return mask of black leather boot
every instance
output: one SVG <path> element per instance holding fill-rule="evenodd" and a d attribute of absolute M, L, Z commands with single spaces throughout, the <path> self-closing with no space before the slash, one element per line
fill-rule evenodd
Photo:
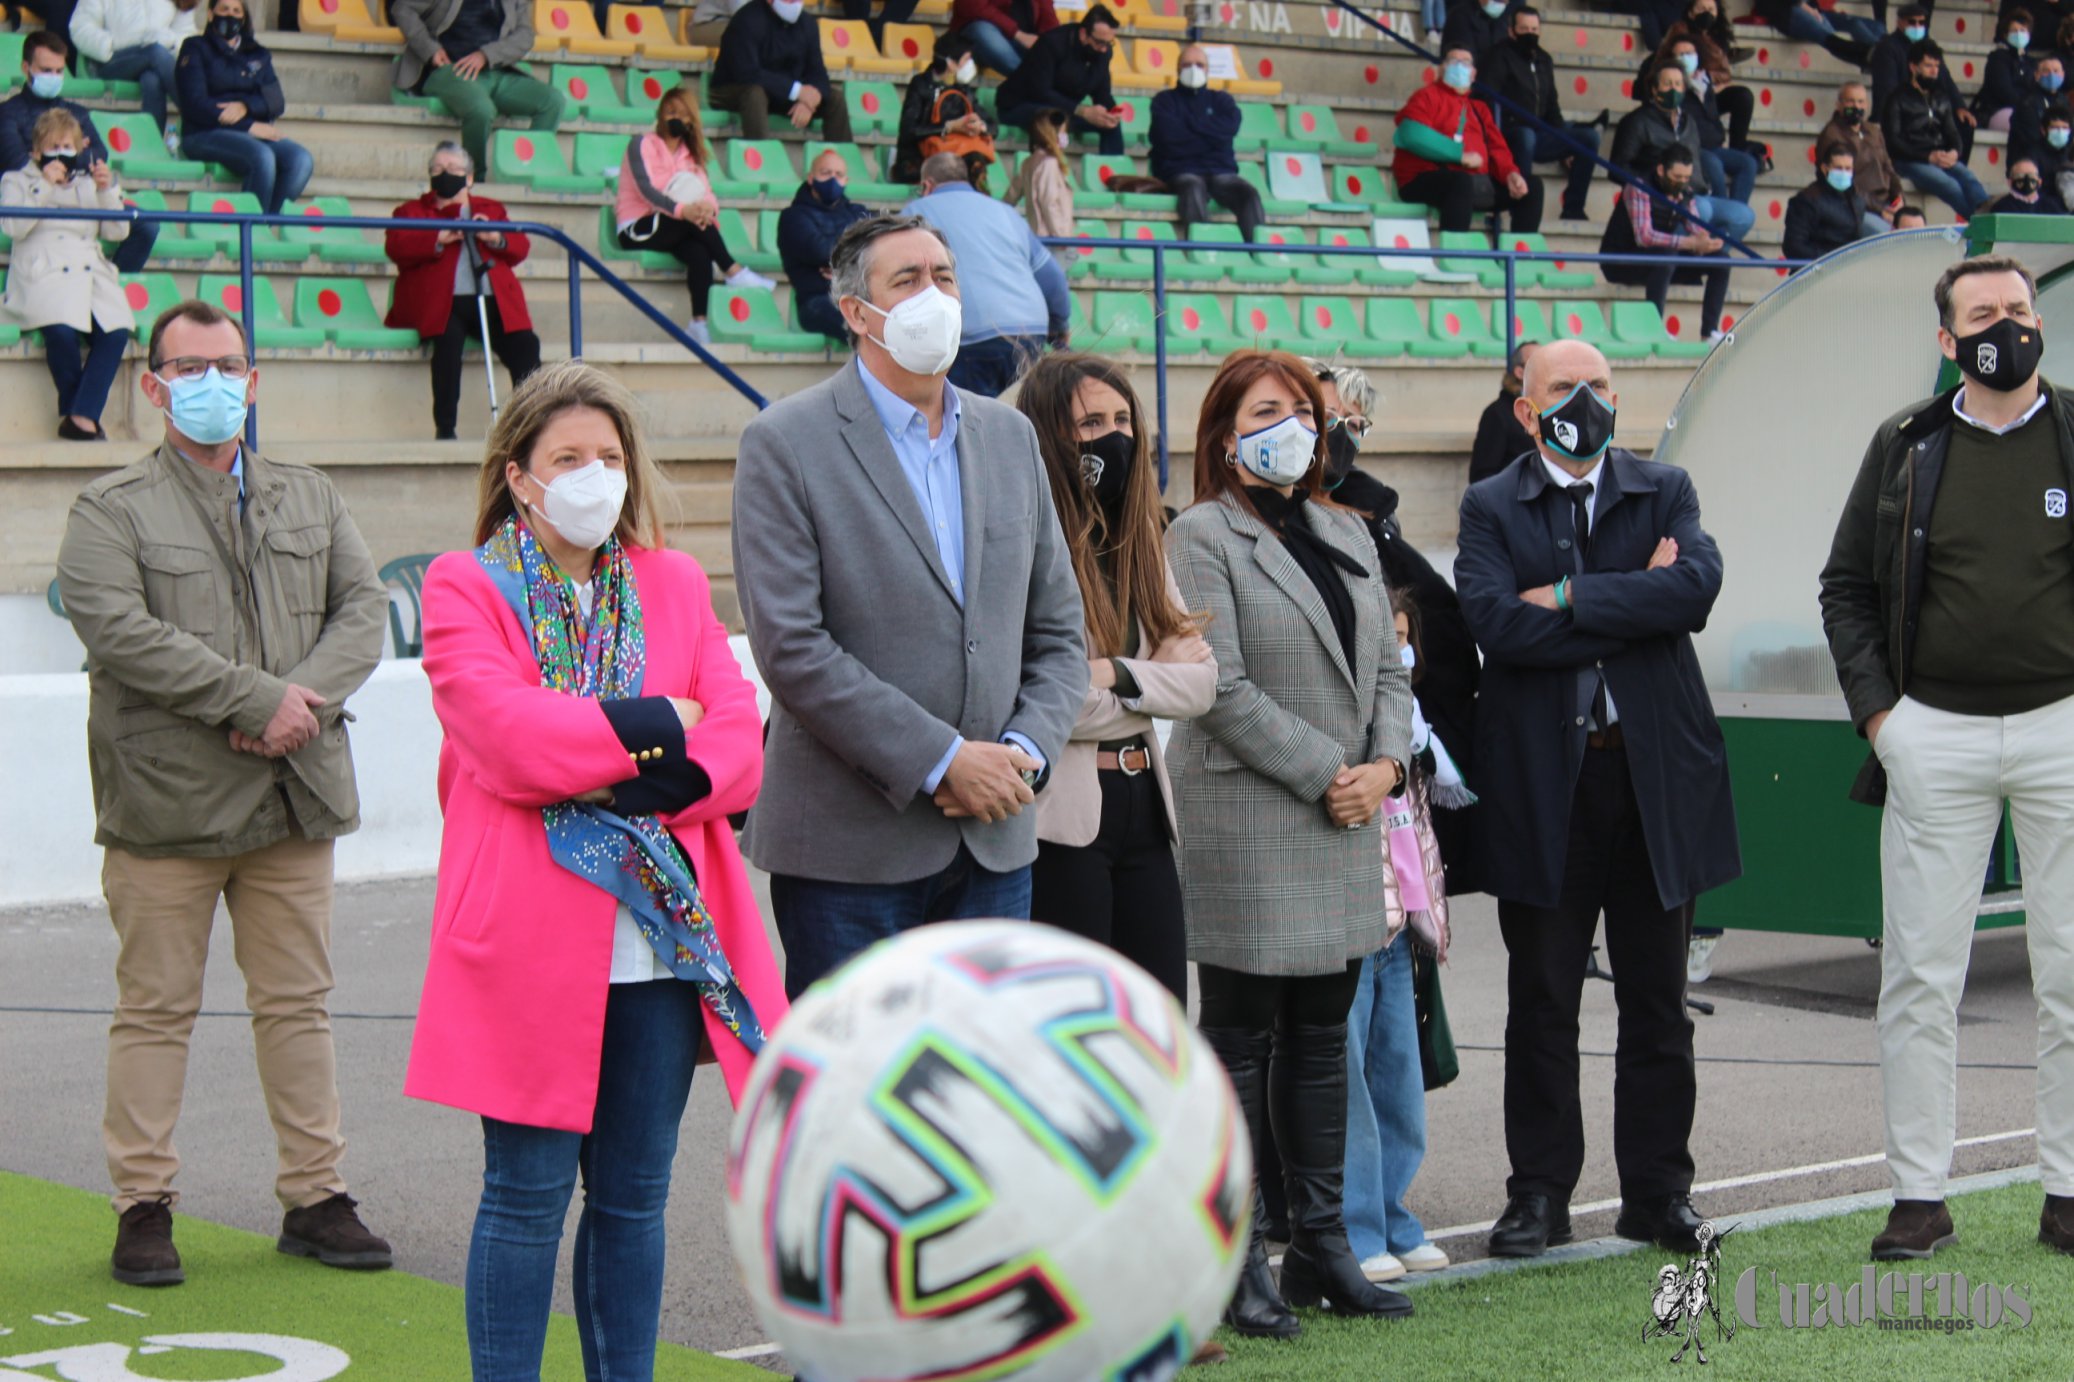
<path fill-rule="evenodd" d="M 1346 1024 L 1326 1026 L 1291 1026 L 1278 1033 L 1270 1097 L 1275 1137 L 1282 1153 L 1289 1195 L 1292 1241 L 1283 1256 L 1280 1284 L 1284 1301 L 1299 1308 L 1316 1306 L 1347 1314 L 1393 1317 L 1409 1316 L 1414 1308 L 1410 1296 L 1369 1283 L 1348 1241 L 1343 1216 L 1347 1097 Z"/>
<path fill-rule="evenodd" d="M 1302 1326 L 1278 1293 L 1267 1259 L 1264 1233 L 1265 1211 L 1256 1180 L 1247 1255 L 1223 1321 L 1244 1336 L 1289 1339 L 1299 1335 Z M 1270 1133 L 1266 1104 L 1267 1073 L 1271 1039 L 1268 1033 L 1242 1029 L 1202 1028 L 1201 1034 L 1223 1063 L 1233 1083 L 1255 1153 L 1256 1164 Z"/>

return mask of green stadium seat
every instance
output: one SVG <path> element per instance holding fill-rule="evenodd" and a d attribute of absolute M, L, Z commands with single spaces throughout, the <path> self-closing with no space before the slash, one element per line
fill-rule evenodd
<path fill-rule="evenodd" d="M 833 143 L 815 140 L 809 141 L 802 163 L 802 177 L 824 150 L 833 149 L 844 157 L 849 177 L 847 192 L 851 199 L 861 201 L 906 201 L 919 193 L 919 188 L 884 181 L 879 176 L 878 163 L 871 153 L 855 143 Z M 798 183 L 791 190 L 796 193 Z"/>
<path fill-rule="evenodd" d="M 1307 208 L 1327 212 L 1359 213 L 1366 209 L 1361 203 L 1341 203 L 1332 197 L 1322 164 L 1316 152 L 1280 147 L 1266 150 L 1265 166 L 1271 192 L 1277 199 L 1304 204 Z"/>
<path fill-rule="evenodd" d="M 352 215 L 349 200 L 339 196 L 323 196 L 285 203 L 284 213 L 303 217 L 303 224 L 280 228 L 283 239 L 315 244 L 318 259 L 325 263 L 383 263 L 388 259 L 383 244 L 358 228 L 324 224 L 325 218 Z"/>
<path fill-rule="evenodd" d="M 422 590 L 424 577 L 437 554 L 421 554 L 404 555 L 383 565 L 378 572 L 378 579 L 385 589 L 395 588 L 401 592 L 410 609 L 411 625 L 407 631 L 399 602 L 390 600 L 388 610 L 394 655 L 399 658 L 422 658 L 423 646 Z"/>
<path fill-rule="evenodd" d="M 725 167 L 727 180 L 748 185 L 754 195 L 772 196 L 789 202 L 799 186 L 801 175 L 784 143 L 775 139 L 755 140 L 739 139 L 728 140 Z"/>
<path fill-rule="evenodd" d="M 708 321 L 713 341 L 744 345 L 753 350 L 766 353 L 825 353 L 833 343 L 819 333 L 788 329 L 784 320 L 779 317 L 774 297 L 768 290 L 738 289 L 722 283 L 714 286 Z"/>
<path fill-rule="evenodd" d="M 1260 194 L 1265 214 L 1269 216 L 1284 217 L 1308 215 L 1312 209 L 1310 202 L 1275 196 L 1272 191 L 1272 185 L 1263 163 L 1241 161 L 1238 166 L 1240 176 L 1253 185 L 1256 191 Z"/>
<path fill-rule="evenodd" d="M 27 35 L 26 31 L 0 33 L 0 90 L 12 91 L 23 86 L 26 79 L 22 69 L 24 60 L 23 52 Z"/>
<path fill-rule="evenodd" d="M 1244 153 L 1260 150 L 1271 144 L 1286 142 L 1286 136 L 1274 104 L 1266 101 L 1240 101 L 1241 124 L 1234 140 L 1235 150 Z"/>
<path fill-rule="evenodd" d="M 1244 294 L 1235 297 L 1232 306 L 1232 320 L 1234 331 L 1249 342 L 1283 350 L 1301 338 L 1302 333 L 1295 320 L 1287 297 L 1282 295 Z"/>
<path fill-rule="evenodd" d="M 1437 339 L 1454 341 L 1465 345 L 1473 356 L 1480 358 L 1502 358 L 1505 353 L 1502 338 L 1493 336 L 1480 303 L 1471 299 L 1443 299 L 1434 299 L 1429 305 L 1429 324 L 1431 334 Z"/>
<path fill-rule="evenodd" d="M 1290 282 L 1294 266 L 1289 255 L 1223 252 L 1211 254 L 1190 251 L 1173 261 L 1188 275 L 1182 282 L 1209 282 L 1217 280 L 1201 276 L 1214 271 L 1233 284 L 1253 286 L 1282 286 Z M 1190 240 L 1198 243 L 1245 244 L 1244 236 L 1236 225 L 1221 223 L 1198 223 L 1190 227 Z"/>
<path fill-rule="evenodd" d="M 1107 188 L 1109 177 L 1119 174 L 1134 174 L 1138 171 L 1132 157 L 1090 154 L 1082 157 L 1080 185 L 1075 194 L 1075 206 L 1081 210 L 1099 210 L 1115 208 L 1120 205 L 1120 197 Z"/>
<path fill-rule="evenodd" d="M 1298 105 L 1288 107 L 1285 143 L 1323 155 L 1337 158 L 1374 159 L 1380 155 L 1376 146 L 1343 137 L 1333 108 L 1328 105 Z"/>
<path fill-rule="evenodd" d="M 1400 251 L 1429 249 L 1431 243 L 1428 225 L 1423 216 L 1406 219 L 1377 218 L 1372 223 L 1375 242 L 1380 247 L 1389 247 Z M 1442 271 L 1429 256 L 1399 254 L 1389 260 L 1391 267 L 1399 271 L 1412 273 L 1419 280 L 1430 283 L 1467 283 L 1476 281 L 1473 275 Z"/>
<path fill-rule="evenodd" d="M 643 269 L 662 271 L 681 270 L 683 266 L 674 256 L 657 251 L 624 249 L 619 243 L 614 205 L 608 204 L 599 208 L 599 254 L 602 259 L 635 263 Z"/>
<path fill-rule="evenodd" d="M 339 349 L 379 351 L 416 350 L 422 342 L 416 330 L 387 327 L 372 301 L 367 277 L 326 278 L 306 276 L 297 278 L 294 303 L 297 326 L 319 328 Z"/>
<path fill-rule="evenodd" d="M 1029 157 L 1028 152 L 996 149 L 996 163 L 988 172 L 988 191 L 995 199 L 1006 200 L 1008 189 L 1022 163 Z M 909 193 L 918 193 L 920 188 L 909 188 Z"/>
<path fill-rule="evenodd" d="M 1623 342 L 1648 345 L 1657 356 L 1667 358 L 1699 358 L 1708 354 L 1712 347 L 1703 341 L 1681 341 L 1670 334 L 1663 319 L 1653 304 L 1645 300 L 1617 300 L 1612 303 L 1611 327 L 1614 337 Z"/>
<path fill-rule="evenodd" d="M 1216 295 L 1207 293 L 1169 293 L 1167 325 L 1170 344 L 1179 341 L 1196 341 L 1199 349 L 1211 356 L 1219 358 L 1248 347 L 1250 342 L 1232 331 L 1222 302 Z"/>
<path fill-rule="evenodd" d="M 1117 90 L 1114 94 L 1122 113 L 1119 129 L 1127 148 L 1147 148 L 1149 136 L 1151 105 L 1154 92 Z"/>
<path fill-rule="evenodd" d="M 1153 275 L 1153 252 L 1148 249 L 1123 249 L 1113 258 L 1097 260 L 1092 275 L 1098 279 L 1151 279 Z M 1111 232 L 1115 238 L 1149 243 L 1156 241 L 1175 242 L 1175 226 L 1165 223 L 1134 221 L 1124 223 L 1121 230 Z"/>
<path fill-rule="evenodd" d="M 306 241 L 283 241 L 276 227 L 258 226 L 253 229 L 253 258 L 256 263 L 300 262 L 309 256 L 310 248 Z M 253 193 L 210 192 L 190 192 L 186 210 L 196 213 L 221 214 L 261 214 L 262 207 Z M 234 262 L 240 258 L 239 228 L 233 224 L 187 223 L 184 227 L 194 238 L 211 246 Z"/>
<path fill-rule="evenodd" d="M 1343 261 L 1352 264 L 1356 282 L 1368 287 L 1400 287 L 1413 285 L 1418 280 L 1415 274 L 1395 267 L 1390 260 L 1381 258 L 1365 259 L 1342 257 Z M 1344 247 L 1364 247 L 1373 245 L 1373 239 L 1367 231 L 1355 229 L 1325 228 L 1318 231 L 1317 242 L 1321 246 Z"/>
<path fill-rule="evenodd" d="M 853 130 L 861 133 L 891 135 L 897 132 L 903 101 L 902 95 L 892 82 L 852 78 L 845 81 L 845 98 L 849 108 Z"/>
<path fill-rule="evenodd" d="M 1354 359 L 1373 360 L 1392 358 L 1402 353 L 1396 345 L 1376 340 L 1367 334 L 1360 316 L 1350 299 L 1343 297 L 1314 296 L 1300 299 L 1297 312 L 1304 339 L 1313 347 L 1307 353 L 1327 358 L 1337 352 Z"/>
<path fill-rule="evenodd" d="M 1536 286 L 1547 289 L 1590 289 L 1598 284 L 1598 275 L 1588 271 L 1563 269 L 1559 260 L 1521 260 L 1518 265 L 1517 282 L 1522 286 Z M 1550 249 L 1545 236 L 1539 233 L 1507 232 L 1498 239 L 1499 247 L 1519 252 L 1546 253 Z"/>
<path fill-rule="evenodd" d="M 1065 251 L 1069 278 L 1082 278 L 1091 276 L 1097 263 L 1116 258 L 1120 251 L 1104 247 L 1088 247 L 1083 249 Z M 1106 222 L 1082 217 L 1077 223 L 1076 232 L 1080 238 L 1113 238 L 1114 232 Z"/>
<path fill-rule="evenodd" d="M 1332 197 L 1336 202 L 1358 204 L 1374 217 L 1425 219 L 1428 211 L 1424 205 L 1402 201 L 1397 195 L 1393 180 L 1374 164 L 1342 164 L 1332 168 L 1329 186 Z"/>
<path fill-rule="evenodd" d="M 109 151 L 112 165 L 125 181 L 140 179 L 172 181 L 200 181 L 207 172 L 207 166 L 200 161 L 174 158 L 166 146 L 162 135 L 150 116 L 140 112 L 132 114 L 99 112 L 95 123 Z"/>
<path fill-rule="evenodd" d="M 795 292 L 791 296 L 787 317 L 789 329 L 795 332 L 818 335 L 804 327 L 799 315 L 800 296 Z M 841 353 L 851 350 L 849 344 L 823 336 L 822 341 L 824 346 L 832 352 Z"/>
<path fill-rule="evenodd" d="M 1619 340 L 1608 326 L 1599 304 L 1589 300 L 1560 300 L 1553 304 L 1551 315 L 1555 339 L 1581 339 L 1595 346 L 1609 359 L 1634 359 L 1645 358 L 1653 353 L 1650 344 Z"/>
<path fill-rule="evenodd" d="M 1461 358 L 1469 353 L 1469 347 L 1461 341 L 1442 338 L 1429 331 L 1418 315 L 1417 300 L 1396 294 L 1368 298 L 1366 306 L 1366 332 L 1372 339 L 1392 345 L 1416 358 L 1441 359 Z"/>
<path fill-rule="evenodd" d="M 442 110 L 442 104 L 436 97 L 416 94 L 397 88 L 391 85 L 389 96 L 391 104 L 413 108 L 437 111 Z"/>
<path fill-rule="evenodd" d="M 568 164 L 560 142 L 553 132 L 503 129 L 494 132 L 491 154 L 491 177 L 497 181 L 528 185 L 538 192 L 597 194 L 597 179 L 574 175 Z"/>
<path fill-rule="evenodd" d="M 1450 257 L 1444 253 L 1436 257 L 1435 262 L 1440 269 L 1449 273 L 1470 275 L 1481 287 L 1492 290 L 1502 290 L 1505 280 L 1504 266 L 1500 260 Z M 1438 247 L 1443 251 L 1489 251 L 1492 247 L 1488 237 L 1481 231 L 1454 232 L 1442 230 L 1438 233 Z M 1519 266 L 1521 273 L 1518 284 L 1526 287 L 1525 273 L 1531 266 L 1523 261 Z"/>
<path fill-rule="evenodd" d="M 579 177 L 590 179 L 594 185 L 615 192 L 620 168 L 626 156 L 631 136 L 627 134 L 590 131 L 575 133 L 572 153 L 573 171 Z"/>
<path fill-rule="evenodd" d="M 206 260 L 214 254 L 215 246 L 192 236 L 183 225 L 160 223 L 160 232 L 152 251 L 152 259 L 183 260 Z M 123 195 L 125 203 L 146 212 L 169 210 L 164 193 L 155 189 L 125 189 Z"/>
<path fill-rule="evenodd" d="M 1251 254 L 1191 250 L 1169 258 L 1166 271 L 1169 284 L 1201 285 L 1222 283 L 1227 279 L 1230 268 L 1235 264 L 1251 262 Z M 1187 241 L 1197 244 L 1244 243 L 1235 225 L 1220 225 L 1199 222 L 1189 228 Z"/>
<path fill-rule="evenodd" d="M 1068 323 L 1069 334 L 1083 338 L 1091 331 L 1083 304 L 1081 295 L 1069 293 L 1069 301 L 1070 305 Z"/>
<path fill-rule="evenodd" d="M 1149 355 L 1155 353 L 1157 324 L 1155 305 L 1150 292 L 1097 292 L 1094 297 L 1091 339 L 1084 348 L 1109 353 L 1129 348 Z M 1170 351 L 1192 355 L 1199 347 L 1196 342 L 1170 342 Z"/>
<path fill-rule="evenodd" d="M 748 223 L 742 212 L 733 208 L 721 208 L 717 224 L 723 240 L 736 260 L 753 270 L 769 274 L 779 271 L 779 262 L 774 234 L 762 240 L 751 234 Z M 775 217 L 769 225 L 775 230 Z"/>
<path fill-rule="evenodd" d="M 1517 341 L 1542 343 L 1553 339 L 1547 316 L 1542 303 L 1527 299 L 1519 299 L 1515 301 L 1513 335 Z"/>
<path fill-rule="evenodd" d="M 566 99 L 568 112 L 586 120 L 598 123 L 651 126 L 655 119 L 654 103 L 628 103 L 622 100 L 611 79 L 610 69 L 604 66 L 562 64 L 552 65 L 550 82 Z"/>
<path fill-rule="evenodd" d="M 664 94 L 684 82 L 689 74 L 673 69 L 648 69 L 628 67 L 625 79 L 625 102 L 632 106 L 645 106 L 648 113 L 645 123 L 653 124 L 656 104 Z M 702 87 L 699 102 L 703 121 L 706 104 Z M 712 132 L 710 125 L 706 131 L 709 139 Z"/>
<path fill-rule="evenodd" d="M 288 349 L 317 348 L 325 344 L 327 332 L 322 328 L 295 326 L 283 313 L 273 283 L 265 276 L 254 276 L 253 316 L 256 347 Z M 234 316 L 241 316 L 243 303 L 242 286 L 237 275 L 203 275 L 200 281 L 197 296 Z"/>
<path fill-rule="evenodd" d="M 1321 260 L 1317 255 L 1287 254 L 1277 256 L 1271 253 L 1258 256 L 1266 263 L 1279 256 L 1289 264 L 1291 277 L 1297 284 L 1308 286 L 1341 286 L 1353 283 L 1355 276 L 1355 266 L 1343 255 Z M 1300 245 L 1310 243 L 1302 231 L 1294 228 L 1263 226 L 1258 233 L 1257 242 L 1279 245 Z"/>

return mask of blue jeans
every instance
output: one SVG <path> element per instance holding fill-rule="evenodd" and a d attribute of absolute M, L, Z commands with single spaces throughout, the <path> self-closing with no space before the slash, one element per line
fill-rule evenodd
<path fill-rule="evenodd" d="M 1691 212 L 1712 229 L 1726 236 L 1740 240 L 1748 235 L 1754 224 L 1754 211 L 1745 204 L 1717 196 L 1692 197 Z"/>
<path fill-rule="evenodd" d="M 1358 1258 L 1411 1251 L 1427 1240 L 1421 1221 L 1404 1206 L 1403 1197 L 1421 1165 L 1426 1146 L 1424 1090 L 1414 1007 L 1410 935 L 1402 933 L 1390 947 L 1362 961 L 1359 982 L 1348 1018 L 1348 1117 L 1343 1210 L 1350 1244 Z"/>
<path fill-rule="evenodd" d="M 1988 195 L 1980 182 L 1962 162 L 1949 169 L 1941 169 L 1927 162 L 1907 162 L 1895 160 L 1895 169 L 1921 192 L 1937 197 L 1951 207 L 1960 216 L 1969 218 Z"/>
<path fill-rule="evenodd" d="M 847 345 L 849 340 L 848 328 L 831 294 L 826 291 L 809 296 L 795 288 L 794 295 L 801 327 L 806 330 L 818 332 L 840 345 Z"/>
<path fill-rule="evenodd" d="M 1717 197 L 1748 205 L 1758 174 L 1758 160 L 1750 154 L 1726 146 L 1716 149 L 1703 150 L 1701 156 L 1707 181 Z"/>
<path fill-rule="evenodd" d="M 118 271 L 126 274 L 140 272 L 147 263 L 159 232 L 159 223 L 146 220 L 133 223 L 127 236 L 110 254 L 111 262 Z"/>
<path fill-rule="evenodd" d="M 1561 205 L 1564 219 L 1585 219 L 1592 182 L 1597 173 L 1597 164 L 1552 138 L 1547 155 L 1539 154 L 1539 130 L 1523 121 L 1509 120 L 1502 125 L 1502 134 L 1521 171 L 1531 173 L 1535 164 L 1543 159 L 1553 163 L 1565 157 L 1572 158 Z M 1572 122 L 1567 125 L 1567 132 L 1585 147 L 1598 152 L 1602 133 L 1595 125 Z"/>
<path fill-rule="evenodd" d="M 666 1252 L 664 1216 L 672 1164 L 703 1031 L 702 1005 L 692 983 L 667 979 L 611 986 L 607 1004 L 593 1132 L 581 1134 L 483 1118 L 485 1158 L 483 1186 L 466 1268 L 466 1326 L 476 1382 L 538 1378 L 552 1301 L 556 1262 L 567 1206 L 580 1175 L 585 1190 L 573 1257 L 574 1297 L 585 1375 L 592 1382 L 652 1377 Z"/>
<path fill-rule="evenodd" d="M 1448 7 L 1448 0 L 1420 0 L 1420 5 L 1423 27 L 1426 32 L 1437 32 L 1445 29 Z"/>
<path fill-rule="evenodd" d="M 1799 5 L 1788 10 L 1783 31 L 1790 37 L 1803 42 L 1819 43 L 1839 33 L 1850 39 L 1869 45 L 1876 45 L 1886 34 L 1882 26 L 1877 20 L 1848 15 L 1835 11 L 1823 12 Z"/>
<path fill-rule="evenodd" d="M 999 336 L 983 341 L 962 343 L 956 360 L 948 373 L 949 382 L 955 386 L 990 398 L 997 398 L 1018 380 L 1043 353 L 1045 342 L 1041 336 Z"/>
<path fill-rule="evenodd" d="M 174 89 L 175 57 L 173 52 L 156 43 L 147 43 L 113 52 L 106 62 L 98 64 L 96 75 L 111 80 L 135 80 L 139 83 L 142 108 L 153 120 L 163 135 L 167 125 L 168 93 Z"/>
<path fill-rule="evenodd" d="M 988 918 L 1029 919 L 1032 885 L 1028 866 L 1001 874 L 982 868 L 962 845 L 949 867 L 934 875 L 897 884 L 854 884 L 775 874 L 769 878 L 773 917 L 785 954 L 785 982 L 788 999 L 796 1000 L 808 987 L 877 942 L 933 922 Z"/>
<path fill-rule="evenodd" d="M 269 142 L 246 133 L 220 128 L 184 134 L 182 157 L 225 165 L 243 179 L 243 190 L 255 196 L 266 214 L 278 213 L 285 202 L 300 196 L 311 176 L 313 165 L 311 155 L 300 145 L 284 138 Z"/>
<path fill-rule="evenodd" d="M 59 416 L 80 416 L 98 423 L 130 337 L 129 329 L 104 330 L 97 323 L 92 329 L 84 365 L 80 354 L 81 333 L 66 324 L 49 324 L 42 327 L 49 371 L 56 389 Z"/>
<path fill-rule="evenodd" d="M 1005 76 L 1017 70 L 1022 62 L 1023 49 L 1001 29 L 991 22 L 981 20 L 967 25 L 958 35 L 971 44 L 976 61 L 983 68 L 990 68 Z"/>

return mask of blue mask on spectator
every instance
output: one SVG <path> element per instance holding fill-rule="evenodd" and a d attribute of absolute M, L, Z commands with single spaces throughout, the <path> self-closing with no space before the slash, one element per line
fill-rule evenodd
<path fill-rule="evenodd" d="M 1912 25 L 1903 30 L 1904 35 L 1911 43 L 1922 42 L 1927 36 L 1927 27 L 1922 25 Z"/>
<path fill-rule="evenodd" d="M 28 84 L 33 95 L 44 100 L 53 100 L 59 97 L 63 89 L 64 73 L 38 73 L 32 74 Z"/>
<path fill-rule="evenodd" d="M 1452 89 L 1464 91 L 1470 87 L 1472 79 L 1472 69 L 1469 64 L 1459 63 L 1447 63 L 1443 72 L 1443 82 Z"/>
<path fill-rule="evenodd" d="M 2056 127 L 2047 131 L 2047 139 L 2050 146 L 2057 149 L 2066 148 L 2070 141 L 2070 136 L 2074 136 L 2074 131 L 2066 127 Z"/>
<path fill-rule="evenodd" d="M 2040 75 L 2039 82 L 2042 88 L 2048 92 L 2058 92 L 2064 84 L 2064 73 L 2046 73 Z"/>
<path fill-rule="evenodd" d="M 182 436 L 202 445 L 220 445 L 237 437 L 243 429 L 247 411 L 247 379 L 227 379 L 212 365 L 201 378 L 164 380 L 168 393 L 167 416 Z"/>
<path fill-rule="evenodd" d="M 1482 5 L 1483 12 L 1489 17 L 1494 19 L 1503 15 L 1509 6 L 1507 0 L 1490 0 Z"/>
<path fill-rule="evenodd" d="M 841 181 L 831 178 L 814 179 L 811 184 L 813 192 L 817 199 L 832 206 L 843 198 L 846 188 Z"/>
<path fill-rule="evenodd" d="M 1825 176 L 1828 183 L 1833 189 L 1841 193 L 1846 193 L 1850 191 L 1854 182 L 1854 170 L 1833 169 L 1826 172 Z"/>

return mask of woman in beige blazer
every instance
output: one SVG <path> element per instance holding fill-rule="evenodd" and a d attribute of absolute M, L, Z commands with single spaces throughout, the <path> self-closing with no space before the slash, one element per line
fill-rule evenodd
<path fill-rule="evenodd" d="M 1064 145 L 1067 118 L 1064 112 L 1048 111 L 1033 123 L 1030 132 L 1031 150 L 1010 181 L 1005 198 L 1011 205 L 1023 202 L 1025 216 L 1033 232 L 1041 237 L 1070 237 L 1077 233 L 1075 202 Z M 1054 253 L 1067 268 L 1071 267 L 1055 247 Z"/>
<path fill-rule="evenodd" d="M 22 327 L 42 329 L 49 368 L 58 393 L 59 435 L 71 441 L 105 441 L 99 420 L 135 323 L 119 277 L 97 243 L 100 239 L 121 240 L 129 233 L 127 222 L 8 217 L 0 225 L 14 241 L 4 298 L 5 309 Z M 56 107 L 40 116 L 33 128 L 30 161 L 0 177 L 0 203 L 17 207 L 118 210 L 123 206 L 120 190 L 106 161 L 88 161 L 88 141 L 77 119 L 67 110 Z M 80 353 L 83 336 L 89 350 L 83 367 Z"/>
<path fill-rule="evenodd" d="M 1037 805 L 1039 853 L 1032 871 L 1032 917 L 1110 946 L 1148 970 L 1186 1004 L 1187 961 L 1182 899 L 1174 858 L 1175 816 L 1154 718 L 1183 721 L 1211 707 L 1218 677 L 1210 648 L 1182 604 L 1162 549 L 1163 511 L 1138 399 L 1117 365 L 1099 356 L 1063 352 L 1045 357 L 1022 381 L 1017 403 L 1036 431 L 1085 609 L 1090 682 L 1077 723 Z"/>

